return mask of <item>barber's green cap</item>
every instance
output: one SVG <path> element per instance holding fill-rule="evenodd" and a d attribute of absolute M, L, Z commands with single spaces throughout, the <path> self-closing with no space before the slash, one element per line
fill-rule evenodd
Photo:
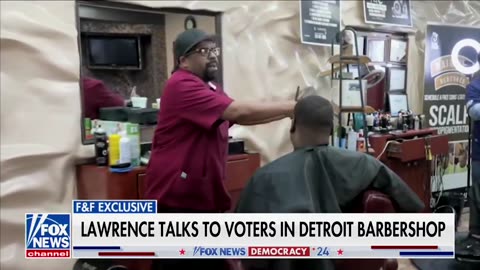
<path fill-rule="evenodd" d="M 215 41 L 215 35 L 210 35 L 201 30 L 195 29 L 190 29 L 185 31 L 178 35 L 175 41 L 174 48 L 175 58 L 177 59 L 181 56 L 185 55 L 187 53 L 198 44 L 203 41 L 212 40 L 210 41 Z"/>

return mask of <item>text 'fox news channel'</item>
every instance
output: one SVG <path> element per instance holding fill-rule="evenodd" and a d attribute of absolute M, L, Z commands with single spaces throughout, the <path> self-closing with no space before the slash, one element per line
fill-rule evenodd
<path fill-rule="evenodd" d="M 25 231 L 26 258 L 149 258 L 195 258 L 199 257 L 222 258 L 299 258 L 303 257 L 320 258 L 454 258 L 454 214 L 244 214 L 165 214 L 157 213 L 156 201 L 138 200 L 108 200 L 104 201 L 77 200 L 72 203 L 72 213 L 26 214 Z"/>

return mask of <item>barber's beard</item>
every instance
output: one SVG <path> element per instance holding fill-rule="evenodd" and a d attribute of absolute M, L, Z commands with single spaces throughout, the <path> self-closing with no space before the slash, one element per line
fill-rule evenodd
<path fill-rule="evenodd" d="M 205 68 L 203 76 L 203 80 L 207 82 L 211 81 L 215 81 L 215 80 L 217 77 L 217 71 L 210 70 L 209 68 Z"/>

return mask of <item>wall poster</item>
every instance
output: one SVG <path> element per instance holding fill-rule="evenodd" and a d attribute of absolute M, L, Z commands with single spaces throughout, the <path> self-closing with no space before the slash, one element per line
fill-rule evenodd
<path fill-rule="evenodd" d="M 424 95 L 423 108 L 427 125 L 438 130 L 438 134 L 448 134 L 450 141 L 450 155 L 441 167 L 445 168 L 445 188 L 458 188 L 467 186 L 467 168 L 466 163 L 468 159 L 467 142 L 469 131 L 465 100 L 466 88 L 475 72 L 480 69 L 476 59 L 477 52 L 480 52 L 480 28 L 446 25 L 428 24 L 426 32 L 425 51 Z"/>
<path fill-rule="evenodd" d="M 410 0 L 363 0 L 365 23 L 377 24 L 392 25 L 405 26 L 412 27 L 411 5 Z"/>
<path fill-rule="evenodd" d="M 326 0 L 322 1 L 299 1 L 300 11 L 301 42 L 307 44 L 326 46 L 331 46 L 332 42 L 335 38 L 338 32 L 340 32 L 341 15 L 341 9 L 340 0 Z"/>

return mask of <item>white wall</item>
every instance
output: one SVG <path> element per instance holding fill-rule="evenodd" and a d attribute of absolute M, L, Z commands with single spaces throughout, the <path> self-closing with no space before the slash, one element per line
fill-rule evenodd
<path fill-rule="evenodd" d="M 0 1 L 1 19 L 1 100 L 1 153 L 0 157 L 1 173 L 0 193 L 1 199 L 1 246 L 0 261 L 2 270 L 64 270 L 71 269 L 74 260 L 24 260 L 24 212 L 69 212 L 74 192 L 74 162 L 80 156 L 93 154 L 92 146 L 81 147 L 80 130 L 79 60 L 73 1 Z M 155 7 L 182 7 L 223 11 L 224 79 L 226 91 L 236 99 L 272 100 L 292 98 L 298 84 L 302 87 L 309 85 L 319 88 L 321 94 L 329 98 L 335 98 L 336 92 L 331 90 L 329 81 L 325 78 L 319 78 L 317 73 L 330 69 L 326 59 L 330 56 L 329 48 L 300 45 L 298 1 L 129 1 Z M 455 24 L 480 26 L 480 1 L 414 1 L 414 29 L 409 50 L 409 88 L 410 102 L 416 110 L 420 110 L 423 91 L 423 42 L 426 22 L 431 21 Z M 266 162 L 290 151 L 288 136 L 289 120 L 256 127 L 236 127 L 231 134 L 246 138 L 251 148 L 260 151 Z M 343 24 L 363 24 L 361 1 L 342 1 Z"/>

